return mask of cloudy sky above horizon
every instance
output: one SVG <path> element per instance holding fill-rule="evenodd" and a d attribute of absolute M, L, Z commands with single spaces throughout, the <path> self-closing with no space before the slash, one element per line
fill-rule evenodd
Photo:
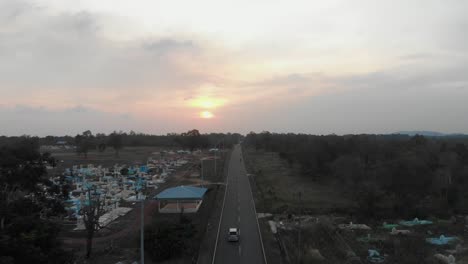
<path fill-rule="evenodd" d="M 116 130 L 161 134 L 186 131 L 195 127 L 202 132 L 246 132 L 253 131 L 296 132 L 317 134 L 388 133 L 404 130 L 425 130 L 468 133 L 468 15 L 468 1 L 458 0 L 400 0 L 386 1 L 364 0 L 351 1 L 341 0 L 292 1 L 280 0 L 239 0 L 233 1 L 211 0 L 186 1 L 176 0 L 0 0 L 0 135 L 71 135 L 87 130 L 106 133 Z"/>

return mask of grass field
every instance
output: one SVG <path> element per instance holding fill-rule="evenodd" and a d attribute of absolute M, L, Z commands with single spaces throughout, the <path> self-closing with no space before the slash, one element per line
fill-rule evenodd
<path fill-rule="evenodd" d="M 312 213 L 324 213 L 332 210 L 336 211 L 342 209 L 346 209 L 353 206 L 352 201 L 348 199 L 341 193 L 330 186 L 326 186 L 315 182 L 310 178 L 305 177 L 301 175 L 298 166 L 289 167 L 286 161 L 282 160 L 277 153 L 272 152 L 256 151 L 249 149 L 245 149 L 244 154 L 247 163 L 248 171 L 253 175 L 258 192 L 256 196 L 257 200 L 257 206 L 260 211 L 277 213 L 290 212 L 296 212 L 300 209 L 302 204 L 304 210 Z"/>

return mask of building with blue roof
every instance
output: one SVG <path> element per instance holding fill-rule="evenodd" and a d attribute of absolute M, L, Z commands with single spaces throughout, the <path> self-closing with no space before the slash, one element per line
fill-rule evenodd
<path fill-rule="evenodd" d="M 190 186 L 180 186 L 166 189 L 154 197 L 158 200 L 158 204 L 159 212 L 164 213 L 192 213 L 197 212 L 199 208 L 202 203 L 204 195 L 207 191 L 207 188 L 198 187 Z"/>

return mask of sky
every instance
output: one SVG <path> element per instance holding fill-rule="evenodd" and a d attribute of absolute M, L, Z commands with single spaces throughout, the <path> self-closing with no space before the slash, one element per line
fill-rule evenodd
<path fill-rule="evenodd" d="M 288 132 L 317 134 L 386 133 L 411 130 L 429 130 L 450 133 L 468 133 L 468 15 L 468 1 L 460 0 L 358 0 L 354 1 L 340 0 L 202 0 L 192 1 L 170 0 L 0 0 L 0 135 L 74 135 L 86 130 L 107 133 L 117 130 L 162 134 L 199 129 L 202 133 L 217 132 Z"/>

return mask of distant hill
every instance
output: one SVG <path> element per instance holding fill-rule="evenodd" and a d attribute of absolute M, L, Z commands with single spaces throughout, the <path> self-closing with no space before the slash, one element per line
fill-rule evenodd
<path fill-rule="evenodd" d="M 432 131 L 400 131 L 392 134 L 396 134 L 407 135 L 409 136 L 420 135 L 428 137 L 464 137 L 468 136 L 468 135 L 459 133 L 453 133 L 449 134 Z"/>

